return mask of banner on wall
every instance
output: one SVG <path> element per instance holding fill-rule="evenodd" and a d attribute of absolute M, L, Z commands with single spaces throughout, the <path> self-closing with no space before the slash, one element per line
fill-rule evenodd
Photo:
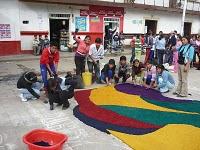
<path fill-rule="evenodd" d="M 90 18 L 90 21 L 94 23 L 96 23 L 100 22 L 100 18 L 98 17 L 94 17 Z"/>
<path fill-rule="evenodd" d="M 89 14 L 89 10 L 83 9 L 81 9 L 80 12 L 80 16 L 88 16 Z"/>
<path fill-rule="evenodd" d="M 86 21 L 86 17 L 76 17 L 75 20 L 75 27 L 79 29 L 79 31 L 86 31 L 87 22 Z"/>
<path fill-rule="evenodd" d="M 0 24 L 0 39 L 11 38 L 11 29 L 10 24 Z"/>

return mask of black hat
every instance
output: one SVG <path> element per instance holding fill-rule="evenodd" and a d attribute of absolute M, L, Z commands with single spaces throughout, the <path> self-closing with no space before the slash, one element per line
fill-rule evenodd
<path fill-rule="evenodd" d="M 109 64 L 111 64 L 115 65 L 115 60 L 114 59 L 110 59 L 109 62 Z"/>

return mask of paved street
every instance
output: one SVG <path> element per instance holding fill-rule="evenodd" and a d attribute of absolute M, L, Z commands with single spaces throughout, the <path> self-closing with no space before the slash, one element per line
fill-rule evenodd
<path fill-rule="evenodd" d="M 21 102 L 19 96 L 16 86 L 17 78 L 18 80 L 20 74 L 27 70 L 33 70 L 39 72 L 39 58 L 31 55 L 20 55 L 18 56 L 9 56 L 0 58 L 0 106 L 1 106 L 0 113 L 0 150 L 26 150 L 26 145 L 22 141 L 22 136 L 29 131 L 36 128 L 43 128 L 63 133 L 69 135 L 69 141 L 64 145 L 64 150 L 129 150 L 130 148 L 114 137 L 110 135 L 101 132 L 84 124 L 77 119 L 73 115 L 73 109 L 77 104 L 75 100 L 73 99 L 70 100 L 70 108 L 64 111 L 59 108 L 55 108 L 54 112 L 49 110 L 49 105 L 42 102 L 44 95 L 38 100 L 26 102 Z M 192 68 L 189 77 L 189 90 L 192 95 L 188 97 L 191 99 L 200 99 L 200 72 Z M 74 66 L 73 57 L 73 53 L 61 53 L 61 61 L 59 67 L 59 71 L 63 74 L 64 72 L 73 70 Z M 106 56 L 106 58 L 102 60 L 101 65 L 102 65 L 115 55 Z M 130 58 L 129 52 L 126 52 L 127 57 Z M 177 75 L 173 74 L 176 80 L 177 82 Z M 100 85 L 93 85 L 89 88 L 98 86 Z M 169 93 L 168 96 L 172 97 L 172 93 Z"/>

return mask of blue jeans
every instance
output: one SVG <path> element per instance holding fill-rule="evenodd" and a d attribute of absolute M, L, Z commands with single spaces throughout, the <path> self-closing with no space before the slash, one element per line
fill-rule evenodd
<path fill-rule="evenodd" d="M 108 71 L 108 75 L 109 76 L 105 76 L 104 72 L 101 73 L 101 80 L 106 81 L 106 77 L 108 77 L 109 80 L 113 78 L 113 74 L 112 70 L 110 70 Z"/>
<path fill-rule="evenodd" d="M 132 49 L 131 47 L 132 55 L 130 61 L 131 64 L 135 59 L 135 47 L 133 47 Z"/>
<path fill-rule="evenodd" d="M 40 67 L 42 79 L 44 83 L 44 87 L 47 88 L 48 84 L 47 74 L 47 70 L 49 72 L 47 68 L 46 64 L 40 64 Z M 56 73 L 54 64 L 51 64 L 50 67 L 51 70 L 55 75 Z"/>
<path fill-rule="evenodd" d="M 158 49 L 157 52 L 158 64 L 163 64 L 164 50 L 160 49 Z"/>
<path fill-rule="evenodd" d="M 150 85 L 152 77 L 152 75 L 148 75 L 146 79 L 146 84 L 149 85 Z"/>
<path fill-rule="evenodd" d="M 20 94 L 23 94 L 23 96 L 25 99 L 29 99 L 36 98 L 26 89 L 22 88 L 21 90 L 20 88 Z M 39 96 L 40 94 L 40 89 L 42 88 L 43 84 L 44 83 L 37 82 L 32 84 L 32 88 Z"/>

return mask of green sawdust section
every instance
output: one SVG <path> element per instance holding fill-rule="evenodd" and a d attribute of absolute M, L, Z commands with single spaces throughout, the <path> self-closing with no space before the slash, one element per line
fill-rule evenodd
<path fill-rule="evenodd" d="M 160 101 L 154 100 L 147 98 L 143 98 L 146 102 L 156 105 L 163 107 L 170 108 L 170 109 L 174 109 L 183 111 L 196 113 L 200 113 L 200 102 L 198 101 L 182 102 L 178 103 L 176 102 Z"/>
<path fill-rule="evenodd" d="M 185 114 L 181 113 L 165 112 L 152 110 L 139 108 L 128 107 L 109 105 L 101 105 L 101 107 L 105 109 L 110 110 L 124 116 L 138 120 L 143 122 L 150 123 L 157 125 L 163 126 L 169 124 L 185 124 L 192 125 L 198 127 L 200 127 L 200 115 L 198 114 Z"/>

